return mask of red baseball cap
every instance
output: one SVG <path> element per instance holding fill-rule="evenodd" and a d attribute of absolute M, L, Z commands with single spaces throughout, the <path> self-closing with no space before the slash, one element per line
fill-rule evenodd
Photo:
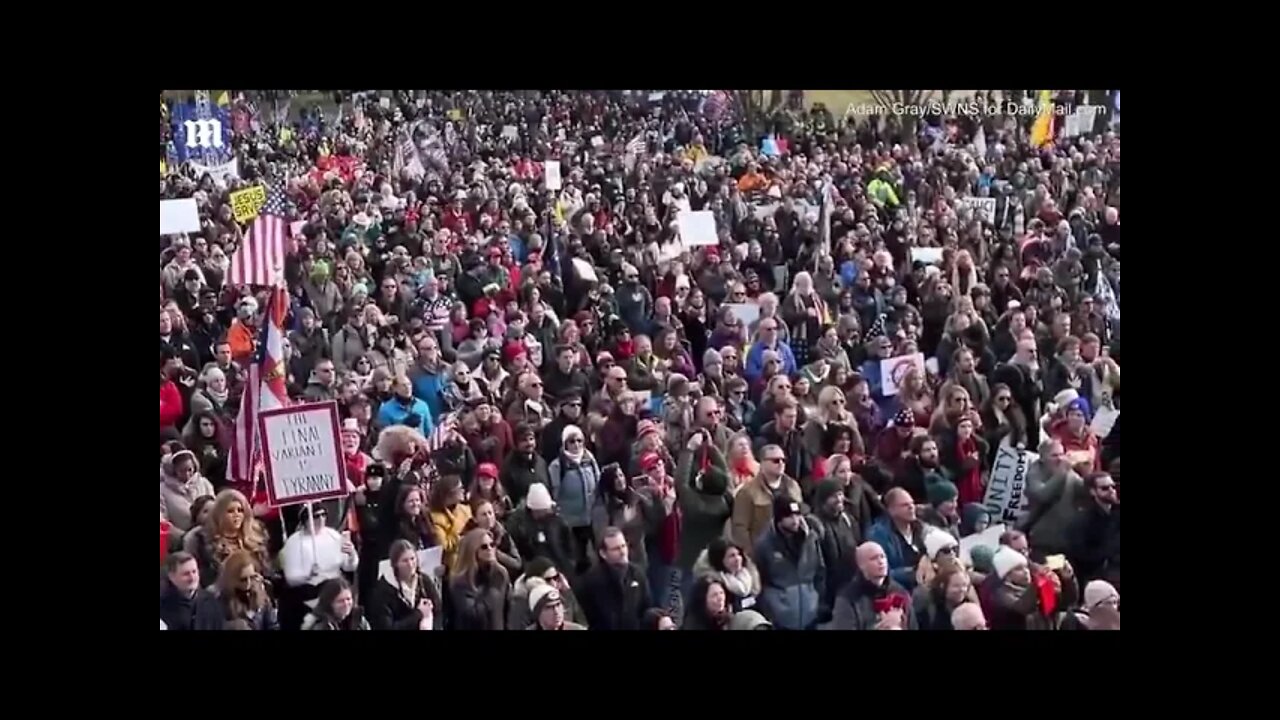
<path fill-rule="evenodd" d="M 486 462 L 479 464 L 476 475 L 496 479 L 499 477 L 498 467 L 495 464 Z"/>

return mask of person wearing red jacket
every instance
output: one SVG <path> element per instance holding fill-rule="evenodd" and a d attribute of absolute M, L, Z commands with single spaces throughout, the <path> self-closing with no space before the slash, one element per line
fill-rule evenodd
<path fill-rule="evenodd" d="M 457 195 L 448 208 L 443 211 L 441 225 L 452 232 L 462 236 L 469 234 L 475 223 L 471 215 L 464 207 L 465 195 Z"/>
<path fill-rule="evenodd" d="M 160 428 L 172 427 L 176 429 L 181 429 L 179 423 L 186 414 L 186 403 L 182 392 L 172 378 L 177 377 L 182 368 L 181 361 L 171 350 L 166 348 L 161 350 L 160 391 Z M 184 379 L 184 384 L 188 382 L 188 395 L 194 384 L 194 378 Z"/>
<path fill-rule="evenodd" d="M 1085 399 L 1078 398 L 1067 405 L 1065 417 L 1052 423 L 1049 429 L 1050 435 L 1061 442 L 1070 464 L 1083 474 L 1103 471 L 1099 439 L 1088 425 L 1090 407 Z"/>

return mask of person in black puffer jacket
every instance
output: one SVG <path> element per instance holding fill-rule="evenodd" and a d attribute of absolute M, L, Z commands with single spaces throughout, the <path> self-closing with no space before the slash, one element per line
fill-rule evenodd
<path fill-rule="evenodd" d="M 530 488 L 528 496 L 511 514 L 506 523 L 506 527 L 522 558 L 527 562 L 539 557 L 550 559 L 557 568 L 572 575 L 575 567 L 576 549 L 572 532 L 565 522 L 558 514 L 546 486 L 536 482 Z"/>
<path fill-rule="evenodd" d="M 525 500 L 530 487 L 537 482 L 545 486 L 549 485 L 548 463 L 536 450 L 535 432 L 532 427 L 526 424 L 520 424 L 515 428 L 514 435 L 515 447 L 508 455 L 502 465 L 499 480 L 513 504 L 518 505 Z"/>

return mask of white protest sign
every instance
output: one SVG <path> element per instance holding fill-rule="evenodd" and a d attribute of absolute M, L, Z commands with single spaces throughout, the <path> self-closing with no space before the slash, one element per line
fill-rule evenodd
<path fill-rule="evenodd" d="M 595 135 L 590 139 L 590 143 L 592 147 L 597 149 L 601 147 L 605 144 L 604 138 L 600 135 Z"/>
<path fill-rule="evenodd" d="M 329 402 L 299 405 L 263 411 L 259 414 L 258 431 L 266 473 L 269 502 L 272 507 L 345 496 L 347 492 L 346 470 L 340 451 L 338 410 L 336 402 Z"/>
<path fill-rule="evenodd" d="M 381 97 L 379 100 L 379 104 L 382 109 L 389 109 L 391 106 L 391 102 L 390 98 L 385 97 Z"/>
<path fill-rule="evenodd" d="M 760 316 L 761 312 L 760 306 L 754 303 L 727 303 L 720 306 L 729 310 L 737 320 L 741 322 L 744 327 L 750 328 L 757 322 Z"/>
<path fill-rule="evenodd" d="M 911 247 L 911 254 L 912 261 L 919 261 L 926 264 L 937 265 L 942 262 L 944 249 L 939 247 Z"/>
<path fill-rule="evenodd" d="M 687 247 L 710 245 L 717 245 L 719 241 L 716 231 L 716 225 L 714 215 L 711 211 L 680 211 L 677 216 L 679 234 L 683 245 Z"/>
<path fill-rule="evenodd" d="M 972 567 L 971 552 L 975 547 L 984 546 L 995 550 L 999 544 L 999 538 L 1006 530 L 1007 526 L 1001 523 L 991 525 L 981 533 L 972 534 L 960 539 L 959 544 L 959 556 L 963 564 L 968 567 Z"/>
<path fill-rule="evenodd" d="M 906 375 L 913 367 L 918 368 L 922 375 L 926 370 L 926 365 L 923 353 L 914 354 L 884 359 L 880 360 L 882 391 L 885 396 L 892 396 L 897 394 Z"/>
<path fill-rule="evenodd" d="M 962 199 L 962 203 L 970 209 L 974 216 L 980 218 L 987 223 L 994 223 L 995 217 L 995 210 L 996 200 L 993 198 L 986 198 L 968 197 Z"/>
<path fill-rule="evenodd" d="M 581 281 L 586 282 L 598 282 L 598 277 L 593 266 L 584 260 L 577 258 L 572 258 L 572 265 Z"/>
<path fill-rule="evenodd" d="M 549 160 L 545 162 L 545 177 L 546 189 L 554 191 L 562 188 L 561 166 L 559 161 Z"/>
<path fill-rule="evenodd" d="M 193 161 L 190 164 L 191 169 L 195 172 L 197 179 L 207 173 L 217 182 L 226 183 L 229 178 L 238 178 L 238 158 L 232 158 L 229 162 L 214 166 L 208 166 L 197 163 Z"/>
<path fill-rule="evenodd" d="M 1097 412 L 1091 422 L 1090 427 L 1099 439 L 1105 439 L 1110 433 L 1119 417 L 1120 412 L 1109 407 L 1102 407 Z"/>
<path fill-rule="evenodd" d="M 509 141 L 516 141 L 519 137 L 519 131 L 517 126 L 513 125 L 505 125 L 501 132 L 501 137 Z"/>
<path fill-rule="evenodd" d="M 443 546 L 435 546 L 418 551 L 417 555 L 420 571 L 428 577 L 434 577 L 437 568 L 443 564 Z"/>
<path fill-rule="evenodd" d="M 302 232 L 306 225 L 306 220 L 296 221 L 290 224 L 290 237 L 300 238 L 302 236 Z"/>
<path fill-rule="evenodd" d="M 186 199 L 166 200 L 160 200 L 160 234 L 164 235 L 191 232 L 197 232 L 201 230 L 196 200 L 191 198 Z"/>
<path fill-rule="evenodd" d="M 1025 493 L 1027 471 L 1030 464 L 1038 459 L 1038 455 L 1011 447 L 1004 441 L 997 449 L 997 453 L 983 501 L 993 523 L 1004 523 L 1014 527 L 1025 515 L 1028 508 L 1028 500 Z"/>

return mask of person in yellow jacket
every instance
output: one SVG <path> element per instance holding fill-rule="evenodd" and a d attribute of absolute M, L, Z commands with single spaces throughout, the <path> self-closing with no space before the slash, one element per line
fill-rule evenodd
<path fill-rule="evenodd" d="M 876 171 L 876 176 L 868 185 L 867 192 L 870 199 L 878 206 L 896 207 L 900 203 L 893 186 L 888 167 L 881 167 Z"/>
<path fill-rule="evenodd" d="M 471 508 L 463 500 L 463 486 L 460 478 L 455 475 L 445 475 L 438 480 L 433 487 L 429 505 L 430 522 L 438 543 L 443 549 L 443 563 L 451 575 L 455 572 L 458 561 L 458 552 L 464 531 L 472 516 Z"/>

